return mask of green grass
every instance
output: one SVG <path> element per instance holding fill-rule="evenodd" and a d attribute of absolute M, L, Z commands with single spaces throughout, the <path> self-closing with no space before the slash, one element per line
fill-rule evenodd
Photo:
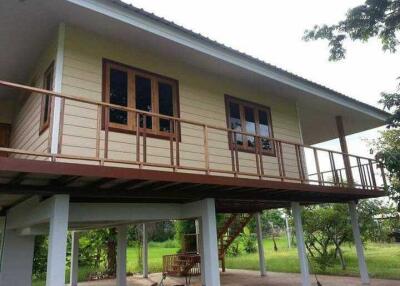
<path fill-rule="evenodd" d="M 367 243 L 365 253 L 368 270 L 372 278 L 400 279 L 400 245 L 392 244 L 385 244 Z M 264 240 L 264 249 L 268 271 L 277 272 L 290 272 L 294 273 L 299 272 L 299 262 L 297 254 L 297 249 L 294 247 L 288 250 L 286 238 L 279 238 L 277 241 L 278 251 L 274 252 L 272 240 Z M 317 269 L 310 269 L 320 274 L 347 276 L 357 276 L 359 275 L 356 251 L 354 246 L 345 245 L 343 248 L 344 255 L 347 266 L 346 270 L 342 270 L 339 261 L 332 267 L 327 268 L 324 272 Z M 237 269 L 258 270 L 258 253 L 240 255 L 237 257 L 226 257 L 226 268 Z"/>
<path fill-rule="evenodd" d="M 385 244 L 367 243 L 365 251 L 368 269 L 371 276 L 375 278 L 400 279 L 400 244 Z M 264 245 L 265 254 L 268 271 L 277 272 L 289 272 L 294 273 L 299 272 L 299 263 L 297 254 L 297 250 L 294 246 L 288 250 L 286 239 L 282 237 L 277 239 L 278 252 L 273 251 L 273 244 L 271 239 L 265 240 Z M 162 256 L 177 253 L 179 246 L 175 241 L 168 241 L 163 243 L 150 242 L 149 247 L 149 262 L 150 272 L 162 272 Z M 347 270 L 342 270 L 339 261 L 334 266 L 327 269 L 323 272 L 317 270 L 317 273 L 322 274 L 346 276 L 359 276 L 356 253 L 354 246 L 345 245 L 343 250 L 347 266 Z M 238 257 L 226 257 L 226 267 L 232 269 L 237 269 L 258 270 L 258 253 L 243 254 Z M 138 261 L 138 249 L 134 247 L 129 247 L 127 253 L 127 271 L 133 273 L 137 273 L 141 271 Z M 95 270 L 83 267 L 79 267 L 79 281 L 85 281 L 91 272 L 95 272 Z M 44 281 L 34 281 L 33 286 L 44 286 Z M 66 276 L 69 277 L 69 272 Z"/>

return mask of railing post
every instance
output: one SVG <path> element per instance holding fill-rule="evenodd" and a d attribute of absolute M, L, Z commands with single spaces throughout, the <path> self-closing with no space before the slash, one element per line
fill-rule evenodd
<path fill-rule="evenodd" d="M 97 105 L 97 118 L 96 135 L 96 158 L 98 159 L 100 156 L 100 141 L 101 123 L 101 114 L 102 112 L 101 105 Z"/>
<path fill-rule="evenodd" d="M 209 126 L 205 125 L 203 127 L 204 148 L 204 152 L 205 164 L 206 174 L 208 174 L 210 173 L 209 168 L 210 170 L 209 163 L 209 159 L 208 142 L 208 127 Z"/>

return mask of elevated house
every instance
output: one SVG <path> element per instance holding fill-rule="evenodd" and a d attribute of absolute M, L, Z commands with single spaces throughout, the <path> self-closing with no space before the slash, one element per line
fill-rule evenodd
<path fill-rule="evenodd" d="M 349 203 L 362 280 L 369 283 L 357 221 L 356 206 L 358 200 L 383 196 L 383 171 L 373 159 L 348 154 L 345 136 L 383 125 L 388 113 L 220 44 L 159 17 L 116 0 L 11 0 L 0 2 L 0 194 L 2 247 L 0 285 L 26 286 L 31 284 L 34 236 L 42 234 L 49 234 L 48 264 L 46 286 L 62 286 L 65 280 L 67 231 L 74 230 L 71 283 L 76 286 L 78 232 L 103 227 L 118 227 L 118 254 L 117 285 L 126 285 L 126 225 L 173 219 L 197 219 L 199 227 L 199 260 L 203 284 L 209 286 L 219 286 L 219 259 L 222 255 L 216 237 L 226 231 L 216 227 L 216 213 L 247 214 L 256 216 L 262 210 L 276 208 L 293 208 L 303 285 L 310 285 L 300 214 L 302 205 L 321 203 Z M 312 147 L 314 143 L 340 138 L 341 152 Z M 260 244 L 260 271 L 265 276 L 264 253 Z M 145 246 L 145 272 L 147 276 L 146 250 Z"/>

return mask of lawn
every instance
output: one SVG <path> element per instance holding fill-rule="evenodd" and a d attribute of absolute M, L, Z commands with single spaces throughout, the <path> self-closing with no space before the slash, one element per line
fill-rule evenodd
<path fill-rule="evenodd" d="M 365 251 L 367 266 L 371 277 L 377 278 L 400 279 L 400 244 L 385 244 L 367 243 Z M 273 249 L 273 244 L 271 240 L 264 240 L 264 246 L 266 261 L 268 271 L 277 272 L 291 272 L 295 273 L 300 271 L 297 250 L 294 246 L 288 250 L 286 238 L 280 238 L 275 241 L 277 241 L 278 250 L 276 253 Z M 345 245 L 343 250 L 347 266 L 347 270 L 342 270 L 339 261 L 332 267 L 328 268 L 323 272 L 317 269 L 311 269 L 312 272 L 334 275 L 345 276 L 357 276 L 359 275 L 356 251 L 354 246 Z M 258 253 L 240 255 L 237 257 L 227 257 L 226 262 L 226 268 L 239 269 L 258 270 Z"/>
<path fill-rule="evenodd" d="M 393 279 L 400 279 L 400 244 L 385 244 L 367 243 L 365 251 L 368 269 L 371 277 Z M 278 252 L 274 252 L 272 241 L 269 239 L 264 241 L 265 254 L 268 271 L 279 272 L 299 272 L 299 266 L 297 252 L 295 247 L 288 249 L 286 239 L 282 237 L 277 239 Z M 162 271 L 162 256 L 175 253 L 179 250 L 172 242 L 171 245 L 166 244 L 150 243 L 149 248 L 149 264 L 150 272 L 158 272 Z M 347 270 L 342 270 L 338 261 L 333 267 L 326 269 L 323 274 L 339 275 L 346 276 L 358 276 L 357 259 L 354 246 L 344 246 L 343 249 L 347 266 Z M 245 254 L 235 257 L 227 257 L 226 262 L 226 268 L 239 269 L 258 270 L 258 253 Z M 140 267 L 138 263 L 138 249 L 132 247 L 128 249 L 127 256 L 128 263 L 126 271 L 135 273 L 140 272 Z M 89 273 L 94 271 L 84 267 L 80 267 L 79 280 L 82 281 L 87 279 Z M 41 281 L 35 281 L 32 286 L 41 286 L 45 284 Z M 321 270 L 316 272 L 322 274 Z M 310 270 L 315 272 L 315 269 Z"/>

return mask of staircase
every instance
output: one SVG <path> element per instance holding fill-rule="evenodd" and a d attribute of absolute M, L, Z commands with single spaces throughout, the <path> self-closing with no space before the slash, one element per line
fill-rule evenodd
<path fill-rule="evenodd" d="M 225 272 L 225 256 L 228 249 L 234 241 L 242 232 L 245 227 L 253 217 L 253 214 L 232 214 L 224 218 L 226 219 L 217 226 L 218 246 L 218 256 L 221 263 L 222 271 Z M 187 252 L 173 255 L 167 255 L 163 257 L 163 272 L 171 276 L 189 277 L 188 276 L 200 275 L 200 254 Z"/>
<path fill-rule="evenodd" d="M 228 249 L 234 241 L 242 232 L 245 227 L 250 221 L 253 217 L 253 214 L 232 214 L 226 218 L 224 222 L 218 230 L 219 257 L 219 259 L 221 262 L 222 271 L 225 272 L 225 256 Z"/>

